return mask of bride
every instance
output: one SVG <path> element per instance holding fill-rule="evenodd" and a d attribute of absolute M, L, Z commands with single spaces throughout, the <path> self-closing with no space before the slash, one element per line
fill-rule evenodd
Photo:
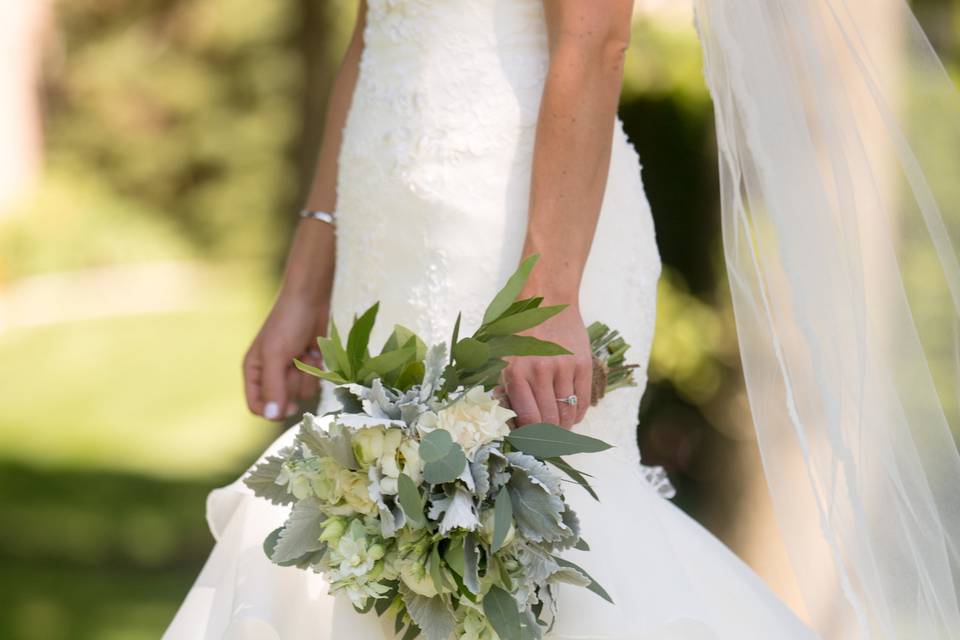
<path fill-rule="evenodd" d="M 503 385 L 520 423 L 547 421 L 600 437 L 617 446 L 575 462 L 594 477 L 600 503 L 575 488 L 567 492 L 593 550 L 570 553 L 612 595 L 614 606 L 579 588 L 561 592 L 559 620 L 548 637 L 557 640 L 788 639 L 817 637 L 727 548 L 667 500 L 671 489 L 657 470 L 640 465 L 634 423 L 646 379 L 639 369 L 637 387 L 617 390 L 589 409 L 591 365 L 585 324 L 598 319 L 619 329 L 631 346 L 630 361 L 645 363 L 651 346 L 660 263 L 636 154 L 615 117 L 632 13 L 632 0 L 361 0 L 354 32 L 333 88 L 315 181 L 295 234 L 277 301 L 244 359 L 245 394 L 250 411 L 274 421 L 294 414 L 297 398 L 311 398 L 316 382 L 291 367 L 294 357 L 319 365 L 319 354 L 310 348 L 332 317 L 342 326 L 377 299 L 385 322 L 376 329 L 371 344 L 382 343 L 393 323 L 405 324 L 429 342 L 445 341 L 460 310 L 467 328 L 478 323 L 485 304 L 526 254 L 542 255 L 522 295 L 544 297 L 546 304 L 568 304 L 567 310 L 532 331 L 537 337 L 565 345 L 573 356 L 517 359 L 504 372 Z M 262 540 L 286 517 L 283 509 L 256 498 L 239 481 L 210 493 L 207 518 L 218 544 L 166 633 L 165 639 L 381 640 L 394 635 L 376 616 L 356 614 L 347 600 L 329 595 L 321 575 L 272 565 L 261 550 Z M 754 64 L 773 65 L 776 56 L 724 57 L 738 47 L 750 51 L 731 26 L 765 13 L 757 0 L 698 2 L 709 80 L 716 102 L 724 170 L 750 166 L 760 150 L 778 150 L 777 130 L 762 144 L 749 144 L 744 96 L 757 87 L 741 88 Z M 877 600 L 855 566 L 844 565 L 839 581 L 865 636 L 888 637 L 873 621 Z M 725 216 L 746 211 L 738 184 L 729 189 L 730 173 L 725 176 Z M 324 382 L 318 414 L 334 409 L 335 400 Z M 794 350 L 780 352 L 784 380 Z M 268 453 L 293 441 L 289 432 L 273 443 Z M 776 38 L 756 24 L 755 38 Z"/>

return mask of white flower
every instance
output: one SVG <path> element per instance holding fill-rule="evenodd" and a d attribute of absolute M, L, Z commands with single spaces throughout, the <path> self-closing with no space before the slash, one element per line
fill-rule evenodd
<path fill-rule="evenodd" d="M 483 444 L 506 437 L 510 431 L 507 422 L 517 414 L 501 406 L 491 393 L 485 391 L 480 387 L 473 387 L 450 405 L 436 412 L 430 411 L 421 415 L 417 423 L 418 430 L 424 435 L 436 429 L 442 429 L 448 431 L 453 439 L 463 448 L 468 457 L 472 459 L 473 453 Z"/>
<path fill-rule="evenodd" d="M 396 454 L 403 436 L 403 430 L 396 428 L 387 428 L 383 426 L 375 426 L 362 429 L 352 435 L 352 442 L 355 456 L 360 464 L 364 466 L 377 466 L 382 467 L 391 460 L 394 467 Z"/>
<path fill-rule="evenodd" d="M 336 580 L 341 580 L 347 577 L 359 578 L 370 574 L 376 563 L 384 557 L 385 553 L 384 546 L 377 541 L 369 539 L 364 526 L 359 520 L 353 520 L 350 525 L 331 550 L 331 563 L 335 565 L 332 577 Z"/>

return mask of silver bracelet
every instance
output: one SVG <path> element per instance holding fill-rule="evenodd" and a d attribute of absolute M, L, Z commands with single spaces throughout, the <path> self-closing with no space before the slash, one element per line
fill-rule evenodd
<path fill-rule="evenodd" d="M 309 218 L 321 221 L 335 227 L 334 217 L 331 213 L 324 211 L 304 209 L 298 214 L 302 218 Z"/>

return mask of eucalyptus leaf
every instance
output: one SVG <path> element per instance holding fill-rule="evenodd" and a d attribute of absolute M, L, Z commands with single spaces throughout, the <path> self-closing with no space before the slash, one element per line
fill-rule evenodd
<path fill-rule="evenodd" d="M 505 285 L 495 296 L 485 311 L 482 321 L 482 325 L 486 325 L 496 320 L 510 307 L 521 291 L 539 257 L 539 254 L 532 254 L 522 261 L 519 267 L 508 279 Z"/>
<path fill-rule="evenodd" d="M 603 587 L 598 583 L 583 569 L 574 563 L 558 556 L 554 556 L 554 560 L 562 567 L 574 569 L 591 581 L 587 588 L 605 600 L 613 604 L 613 600 Z"/>
<path fill-rule="evenodd" d="M 580 453 L 604 451 L 612 447 L 601 440 L 570 431 L 556 425 L 545 423 L 533 423 L 512 431 L 505 439 L 517 449 L 538 458 L 543 459 Z"/>
<path fill-rule="evenodd" d="M 335 384 L 342 384 L 348 381 L 338 373 L 322 369 L 305 363 L 298 359 L 294 359 L 294 364 L 297 369 L 303 372 L 321 379 L 327 380 Z"/>
<path fill-rule="evenodd" d="M 416 354 L 416 346 L 410 346 L 387 352 L 371 358 L 367 359 L 363 366 L 358 373 L 358 377 L 363 378 L 370 375 L 383 376 L 407 364 L 412 361 Z"/>
<path fill-rule="evenodd" d="M 590 496 L 599 502 L 599 498 L 587 479 L 586 475 L 573 467 L 560 457 L 551 457 L 544 460 L 550 463 L 563 472 L 587 491 Z"/>
<path fill-rule="evenodd" d="M 425 481 L 431 484 L 440 484 L 453 481 L 460 477 L 467 464 L 467 459 L 460 445 L 454 444 L 444 457 L 433 462 L 424 463 L 423 473 L 423 477 Z"/>
<path fill-rule="evenodd" d="M 523 627 L 521 617 L 514 596 L 494 584 L 483 598 L 483 610 L 491 625 L 502 640 L 515 640 L 521 637 Z"/>
<path fill-rule="evenodd" d="M 414 623 L 411 623 L 408 627 L 401 640 L 413 640 L 419 636 L 421 632 L 420 628 Z"/>
<path fill-rule="evenodd" d="M 339 372 L 343 374 L 345 378 L 352 378 L 353 373 L 347 353 L 343 345 L 336 323 L 331 318 L 329 338 L 318 338 L 318 345 L 324 354 L 325 361 L 328 367 L 331 368 L 331 361 L 328 360 L 321 341 L 329 340 L 330 344 L 330 349 L 333 356 L 333 362 L 336 362 Z"/>
<path fill-rule="evenodd" d="M 459 338 L 460 327 L 462 318 L 462 311 L 457 316 L 454 326 L 452 336 L 450 343 L 452 345 L 457 345 Z M 451 350 L 450 359 L 448 364 L 453 364 L 453 354 Z"/>
<path fill-rule="evenodd" d="M 457 363 L 464 369 L 477 369 L 484 365 L 490 356 L 490 348 L 484 343 L 474 338 L 467 337 L 454 344 L 452 352 Z"/>
<path fill-rule="evenodd" d="M 359 371 L 363 363 L 368 348 L 369 340 L 379 307 L 379 302 L 376 302 L 355 321 L 348 334 L 346 350 L 349 361 L 354 372 Z"/>
<path fill-rule="evenodd" d="M 502 547 L 505 540 L 513 523 L 513 508 L 508 489 L 505 487 L 500 490 L 495 500 L 494 513 L 494 531 L 491 546 L 491 550 L 494 554 Z"/>
<path fill-rule="evenodd" d="M 545 356 L 568 355 L 570 351 L 558 344 L 542 340 L 531 336 L 508 335 L 506 336 L 499 336 L 489 339 L 486 343 L 489 348 L 489 357 L 524 356 Z"/>
<path fill-rule="evenodd" d="M 442 429 L 438 429 L 429 433 L 421 439 L 419 447 L 419 454 L 424 463 L 428 463 L 442 460 L 452 448 L 454 443 L 449 432 Z"/>
<path fill-rule="evenodd" d="M 500 317 L 504 317 L 518 313 L 525 310 L 538 307 L 543 302 L 543 297 L 539 296 L 517 300 L 513 303 L 510 306 L 506 311 L 502 313 Z"/>
<path fill-rule="evenodd" d="M 398 477 L 398 501 L 406 516 L 409 523 L 415 528 L 420 528 L 426 526 L 426 519 L 424 515 L 424 500 L 419 490 L 408 475 L 401 473 Z"/>
<path fill-rule="evenodd" d="M 507 367 L 507 361 L 499 359 L 487 360 L 487 365 L 478 371 L 474 372 L 464 372 L 460 377 L 459 383 L 466 387 L 478 385 L 482 386 L 488 390 L 498 384 L 501 371 Z"/>
<path fill-rule="evenodd" d="M 398 390 L 405 391 L 411 387 L 422 382 L 425 370 L 423 361 L 413 361 L 404 366 L 395 380 L 393 384 Z"/>
<path fill-rule="evenodd" d="M 483 334 L 489 336 L 503 336 L 518 333 L 536 326 L 564 310 L 568 305 L 556 305 L 529 309 L 500 319 L 482 328 Z"/>

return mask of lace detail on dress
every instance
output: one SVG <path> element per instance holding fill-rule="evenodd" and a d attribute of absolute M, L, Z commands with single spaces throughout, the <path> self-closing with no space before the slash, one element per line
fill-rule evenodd
<path fill-rule="evenodd" d="M 546 34 L 541 0 L 369 0 L 364 52 L 342 143 L 338 184 L 338 249 L 333 306 L 340 327 L 376 300 L 381 300 L 380 320 L 371 339 L 375 349 L 397 322 L 407 326 L 429 342 L 448 341 L 456 315 L 463 312 L 463 333 L 474 330 L 487 303 L 518 264 L 525 230 L 536 123 L 548 59 Z M 633 346 L 630 358 L 645 365 L 652 340 L 659 261 L 637 156 L 618 123 L 615 132 L 608 187 L 581 293 L 581 308 L 588 323 L 596 318 L 617 328 Z M 608 458 L 634 466 L 640 464 L 634 429 L 642 387 L 616 391 L 591 410 L 576 430 L 597 435 L 615 445 Z"/>

